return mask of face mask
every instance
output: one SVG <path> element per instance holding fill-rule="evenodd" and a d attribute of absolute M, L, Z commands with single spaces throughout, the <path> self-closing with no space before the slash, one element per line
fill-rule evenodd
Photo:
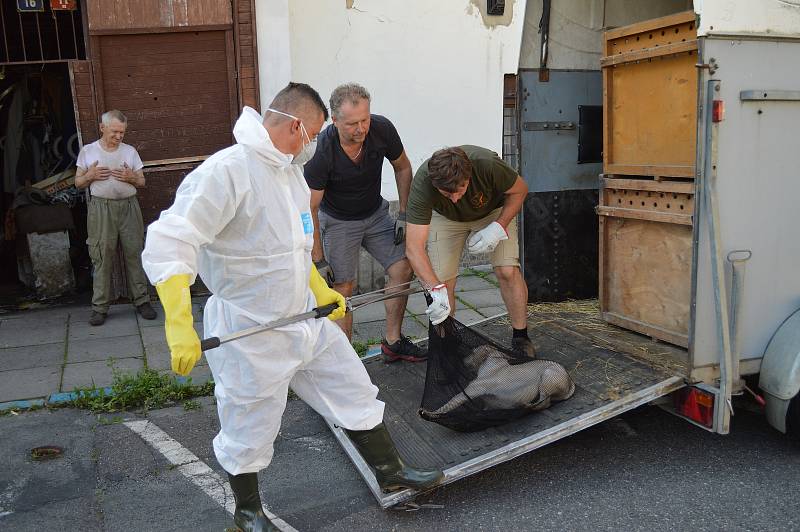
<path fill-rule="evenodd" d="M 292 164 L 298 164 L 302 165 L 310 161 L 315 153 L 317 145 L 317 141 L 315 138 L 312 142 L 311 140 L 292 161 Z"/>
<path fill-rule="evenodd" d="M 302 165 L 309 161 L 313 156 L 316 150 L 317 141 L 316 138 L 312 141 L 309 136 L 303 123 L 300 121 L 300 125 L 302 134 L 308 140 L 308 144 L 304 144 L 303 148 L 298 155 L 293 157 L 292 164 L 297 164 Z M 266 111 L 276 113 L 296 120 L 301 120 L 293 115 L 270 108 Z"/>

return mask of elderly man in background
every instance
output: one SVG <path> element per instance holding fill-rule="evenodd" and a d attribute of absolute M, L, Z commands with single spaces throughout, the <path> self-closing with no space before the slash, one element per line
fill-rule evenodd
<path fill-rule="evenodd" d="M 111 300 L 111 274 L 118 241 L 122 248 L 130 299 L 143 318 L 150 320 L 156 319 L 156 313 L 149 301 L 146 278 L 141 262 L 144 239 L 144 229 L 142 216 L 137 197 L 137 189 L 145 186 L 142 161 L 135 148 L 122 142 L 127 126 L 127 119 L 123 113 L 117 110 L 110 110 L 103 114 L 100 126 L 101 138 L 83 147 L 78 156 L 75 184 L 78 189 L 89 188 L 91 198 L 88 203 L 87 226 L 88 235 L 87 244 L 93 267 L 93 287 L 92 310 L 89 323 L 95 327 L 105 323 Z"/>
<path fill-rule="evenodd" d="M 412 168 L 396 128 L 387 118 L 370 112 L 370 93 L 355 82 L 338 86 L 329 97 L 333 123 L 320 133 L 317 152 L 304 168 L 305 177 L 311 192 L 311 210 L 315 228 L 312 257 L 321 273 L 326 276 L 335 290 L 349 297 L 354 292 L 360 249 L 364 247 L 382 266 L 388 276 L 386 293 L 411 280 L 412 270 L 405 256 L 405 214 L 412 174 Z M 381 347 L 384 360 L 388 362 L 400 361 L 421 362 L 428 355 L 400 332 L 407 301 L 407 295 L 386 300 L 386 331 Z M 394 170 L 399 199 L 399 213 L 396 220 L 389 216 L 389 204 L 381 195 L 381 178 L 384 159 L 388 159 Z M 338 322 L 348 337 L 352 337 L 352 315 L 348 315 Z"/>

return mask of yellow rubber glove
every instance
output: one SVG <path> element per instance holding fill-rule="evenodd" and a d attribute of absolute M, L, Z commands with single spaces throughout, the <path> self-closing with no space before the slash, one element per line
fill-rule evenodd
<path fill-rule="evenodd" d="M 309 285 L 317 301 L 317 307 L 321 307 L 333 303 L 338 303 L 338 308 L 328 315 L 328 319 L 335 320 L 345 317 L 346 311 L 346 301 L 343 295 L 329 287 L 316 268 L 312 263 Z"/>
<path fill-rule="evenodd" d="M 189 284 L 190 274 L 178 274 L 155 286 L 163 306 L 165 315 L 165 329 L 167 341 L 171 354 L 171 364 L 174 372 L 184 376 L 190 373 L 202 353 L 200 347 L 200 341 L 193 326 L 193 322 Z"/>

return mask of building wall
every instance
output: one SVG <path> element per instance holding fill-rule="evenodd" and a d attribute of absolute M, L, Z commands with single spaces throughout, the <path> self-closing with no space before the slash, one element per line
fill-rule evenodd
<path fill-rule="evenodd" d="M 372 111 L 389 117 L 397 126 L 414 169 L 440 147 L 468 143 L 486 146 L 500 153 L 502 149 L 503 74 L 517 71 L 526 0 L 507 1 L 504 17 L 486 17 L 484 0 L 449 0 L 443 3 L 424 0 L 389 1 L 385 0 L 342 0 L 321 2 L 313 0 L 264 0 L 257 3 L 258 48 L 262 98 L 265 105 L 288 80 L 307 82 L 316 88 L 325 99 L 338 84 L 349 81 L 359 82 L 369 89 L 373 98 Z M 390 200 L 397 198 L 392 169 L 386 162 L 383 174 L 383 195 Z"/>

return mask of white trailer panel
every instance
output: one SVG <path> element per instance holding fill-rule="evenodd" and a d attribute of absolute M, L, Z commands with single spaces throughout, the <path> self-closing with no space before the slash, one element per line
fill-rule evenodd
<path fill-rule="evenodd" d="M 781 323 L 800 306 L 800 221 L 797 204 L 800 197 L 800 177 L 797 170 L 797 158 L 800 153 L 800 41 L 779 41 L 707 38 L 703 43 L 702 59 L 706 64 L 713 58 L 718 68 L 711 77 L 705 69 L 703 88 L 707 79 L 720 80 L 720 93 L 713 98 L 724 100 L 725 116 L 718 129 L 717 179 L 713 186 L 719 207 L 721 241 L 719 245 L 722 261 L 731 250 L 746 249 L 752 250 L 752 258 L 745 264 L 741 314 L 737 320 L 741 329 L 740 353 L 743 359 L 761 358 L 769 340 Z M 716 365 L 720 360 L 714 309 L 714 299 L 709 252 L 708 213 L 698 204 L 699 235 L 696 289 L 696 315 L 692 348 L 695 366 Z M 726 264 L 726 287 L 730 291 L 730 265 Z"/>
<path fill-rule="evenodd" d="M 772 38 L 779 37 L 800 37 L 800 0 L 694 0 L 694 10 L 700 17 L 700 23 L 698 29 L 698 36 L 727 35 L 760 35 Z"/>

